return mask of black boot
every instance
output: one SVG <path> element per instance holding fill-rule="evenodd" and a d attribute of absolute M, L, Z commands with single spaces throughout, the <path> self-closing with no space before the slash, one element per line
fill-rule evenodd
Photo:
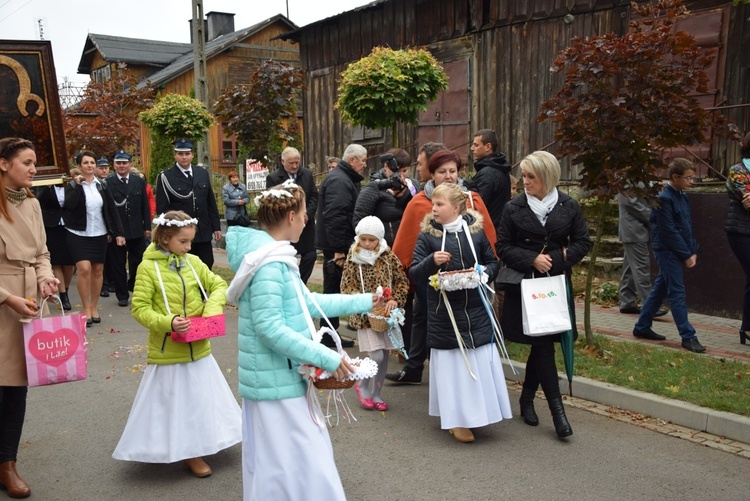
<path fill-rule="evenodd" d="M 61 301 L 63 310 L 67 311 L 71 310 L 71 305 L 69 301 L 68 293 L 66 292 L 60 292 L 59 294 Z"/>
<path fill-rule="evenodd" d="M 558 397 L 547 400 L 551 412 L 555 429 L 558 437 L 563 438 L 571 436 L 573 432 L 565 414 L 564 406 L 562 401 L 562 397 Z"/>
<path fill-rule="evenodd" d="M 520 405 L 520 412 L 523 419 L 526 424 L 532 426 L 536 426 L 539 424 L 539 420 L 534 408 L 535 389 L 534 389 L 523 386 L 519 401 Z"/>

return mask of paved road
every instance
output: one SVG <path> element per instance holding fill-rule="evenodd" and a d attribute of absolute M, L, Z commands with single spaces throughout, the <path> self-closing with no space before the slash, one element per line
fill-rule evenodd
<path fill-rule="evenodd" d="M 359 421 L 330 429 L 335 453 L 346 492 L 350 500 L 493 500 L 514 498 L 528 500 L 706 499 L 743 500 L 750 499 L 749 461 L 743 458 L 576 409 L 567 410 L 576 435 L 566 442 L 557 440 L 547 411 L 540 407 L 541 426 L 532 429 L 516 418 L 477 431 L 475 444 L 460 444 L 439 428 L 439 419 L 427 416 L 428 385 L 415 387 L 387 387 L 383 394 L 393 409 L 382 414 L 358 409 L 353 391 L 346 395 Z M 89 330 L 89 380 L 31 389 L 18 467 L 31 486 L 34 500 L 208 500 L 241 499 L 241 453 L 239 445 L 207 459 L 215 474 L 205 479 L 192 478 L 180 464 L 156 465 L 121 462 L 111 458 L 139 384 L 146 358 L 144 330 L 129 316 L 129 308 L 118 308 L 115 297 L 101 299 L 101 328 Z M 237 388 L 236 337 L 229 335 L 212 341 L 215 356 L 235 393 Z M 228 325 L 236 325 L 236 311 L 228 309 Z M 513 408 L 517 414 L 517 393 L 512 392 Z M 391 359 L 391 370 L 397 366 L 397 360 Z"/>

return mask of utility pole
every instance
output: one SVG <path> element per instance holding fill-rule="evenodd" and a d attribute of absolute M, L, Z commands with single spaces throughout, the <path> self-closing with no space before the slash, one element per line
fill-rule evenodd
<path fill-rule="evenodd" d="M 195 98 L 201 102 L 208 108 L 208 96 L 206 78 L 205 38 L 203 0 L 192 0 L 192 32 L 194 56 Z M 204 167 L 210 170 L 210 165 L 208 135 L 205 132 L 203 141 L 198 143 L 196 151 L 198 160 Z"/>

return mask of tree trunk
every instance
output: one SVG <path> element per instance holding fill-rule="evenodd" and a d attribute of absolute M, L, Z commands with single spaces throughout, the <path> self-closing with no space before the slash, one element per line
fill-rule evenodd
<path fill-rule="evenodd" d="M 590 309 L 592 294 L 592 287 L 593 279 L 595 275 L 596 263 L 600 246 L 604 231 L 604 227 L 610 203 L 610 198 L 608 197 L 600 201 L 601 205 L 597 221 L 597 230 L 590 256 L 586 285 L 585 296 L 584 324 L 586 337 L 586 344 L 590 346 L 594 344 L 594 339 L 591 324 L 591 316 Z"/>
<path fill-rule="evenodd" d="M 399 148 L 399 144 L 397 126 L 397 122 L 394 122 L 391 127 L 392 128 L 391 133 L 392 131 L 392 144 L 393 148 Z"/>

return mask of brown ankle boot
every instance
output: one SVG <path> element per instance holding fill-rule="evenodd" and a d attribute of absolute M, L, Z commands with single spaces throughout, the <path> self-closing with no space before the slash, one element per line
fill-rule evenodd
<path fill-rule="evenodd" d="M 202 478 L 206 477 L 212 474 L 212 471 L 209 465 L 200 457 L 188 459 L 184 461 L 187 467 L 192 474 L 197 477 Z"/>
<path fill-rule="evenodd" d="M 474 442 L 475 438 L 471 430 L 467 428 L 460 427 L 456 427 L 449 430 L 456 440 L 463 443 L 467 443 Z"/>
<path fill-rule="evenodd" d="M 7 461 L 0 464 L 0 485 L 7 489 L 8 495 L 12 498 L 24 498 L 30 496 L 30 490 L 29 486 L 18 474 L 16 470 L 16 461 Z"/>

